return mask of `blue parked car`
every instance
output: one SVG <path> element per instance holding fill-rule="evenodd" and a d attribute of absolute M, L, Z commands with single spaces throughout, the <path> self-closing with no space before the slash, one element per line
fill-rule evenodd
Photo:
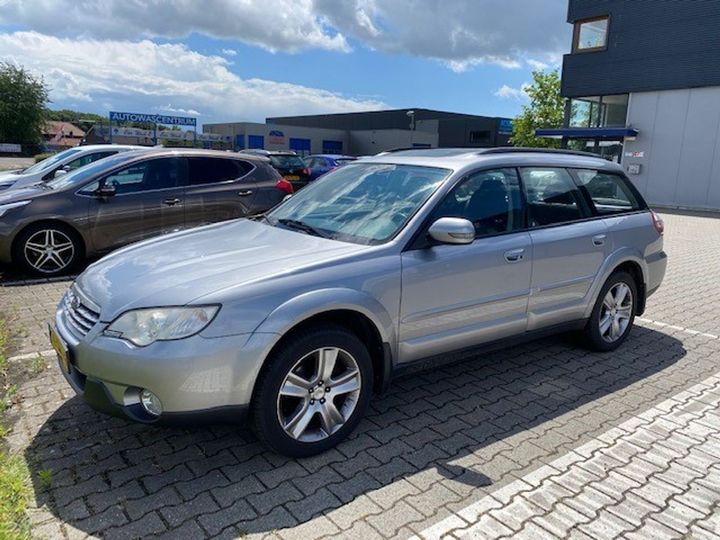
<path fill-rule="evenodd" d="M 304 159 L 305 166 L 309 172 L 310 180 L 314 180 L 320 176 L 342 165 L 357 159 L 356 157 L 350 156 L 334 154 L 320 154 L 308 156 Z"/>

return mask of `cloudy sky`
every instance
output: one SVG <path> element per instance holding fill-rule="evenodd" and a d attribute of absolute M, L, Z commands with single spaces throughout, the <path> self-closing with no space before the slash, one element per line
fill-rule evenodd
<path fill-rule="evenodd" d="M 51 89 L 52 108 L 70 108 L 103 114 L 110 110 L 157 112 L 197 115 L 201 122 L 263 120 L 265 116 L 409 107 L 423 107 L 496 116 L 515 116 L 525 98 L 522 89 L 533 69 L 557 66 L 570 45 L 570 25 L 565 23 L 567 0 L 0 0 L 0 60 L 20 64 L 43 76 Z"/>

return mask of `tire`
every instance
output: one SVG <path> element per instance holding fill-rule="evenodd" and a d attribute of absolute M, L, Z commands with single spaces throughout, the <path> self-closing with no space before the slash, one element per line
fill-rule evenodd
<path fill-rule="evenodd" d="M 13 260 L 17 265 L 33 275 L 47 277 L 52 277 L 66 274 L 75 268 L 84 257 L 84 246 L 78 234 L 72 228 L 56 223 L 39 223 L 28 227 L 19 234 L 14 244 Z"/>
<path fill-rule="evenodd" d="M 352 432 L 364 415 L 372 393 L 373 375 L 372 363 L 368 350 L 356 335 L 339 326 L 325 325 L 306 330 L 292 337 L 272 354 L 259 376 L 251 406 L 251 423 L 258 437 L 278 453 L 293 457 L 306 457 L 323 452 L 335 446 Z M 331 363 L 334 367 L 328 381 L 327 370 Z"/>
<path fill-rule="evenodd" d="M 590 318 L 584 330 L 587 345 L 594 350 L 604 352 L 615 350 L 625 341 L 633 326 L 638 298 L 636 279 L 630 274 L 621 270 L 610 276 L 600 291 Z M 616 302 L 621 295 L 620 304 Z"/>

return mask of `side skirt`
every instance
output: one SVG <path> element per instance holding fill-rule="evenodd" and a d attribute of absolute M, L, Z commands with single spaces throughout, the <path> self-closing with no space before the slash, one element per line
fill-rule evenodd
<path fill-rule="evenodd" d="M 400 365 L 393 366 L 392 378 L 402 377 L 411 374 L 429 370 L 439 367 L 460 363 L 478 355 L 504 349 L 513 346 L 533 341 L 556 334 L 581 330 L 586 326 L 588 318 L 561 324 L 533 331 L 475 346 L 448 352 L 420 359 Z"/>

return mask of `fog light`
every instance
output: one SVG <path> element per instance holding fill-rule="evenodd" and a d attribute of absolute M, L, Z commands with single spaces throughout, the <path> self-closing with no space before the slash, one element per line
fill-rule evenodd
<path fill-rule="evenodd" d="M 162 412 L 162 406 L 161 402 L 158 397 L 148 390 L 147 389 L 143 389 L 140 395 L 141 403 L 144 409 L 150 414 L 154 416 L 159 416 Z"/>

